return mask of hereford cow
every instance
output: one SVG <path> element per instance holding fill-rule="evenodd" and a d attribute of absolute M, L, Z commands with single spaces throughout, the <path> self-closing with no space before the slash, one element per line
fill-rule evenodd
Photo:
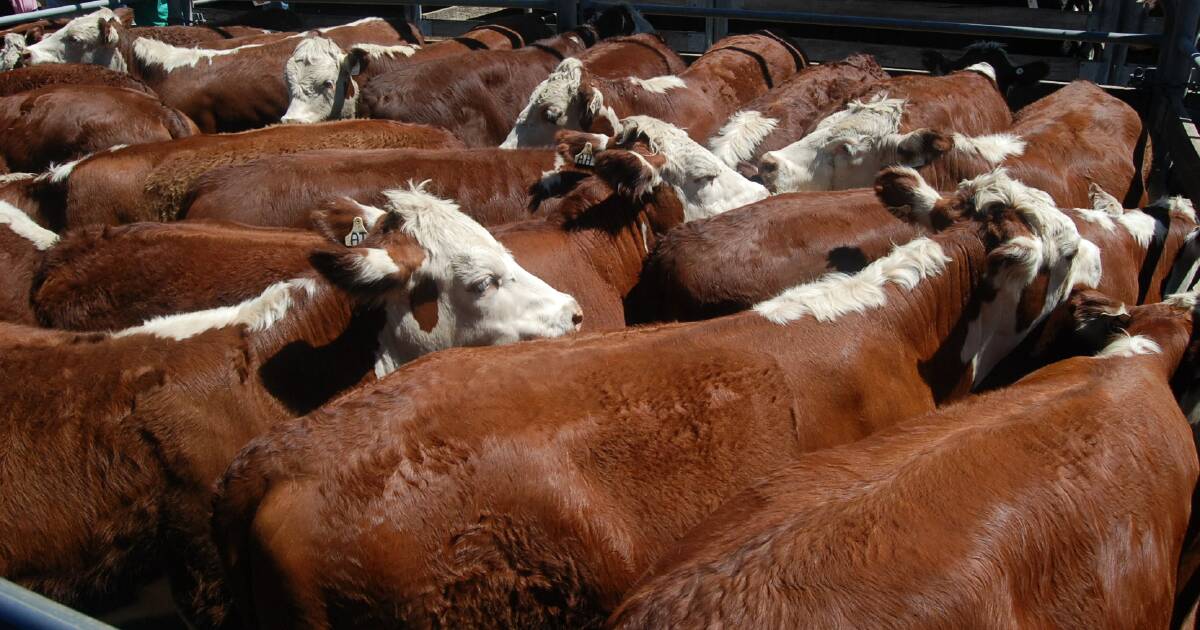
<path fill-rule="evenodd" d="M 1094 248 L 1083 247 L 1074 226 L 1056 209 L 1029 204 L 1016 183 L 989 174 L 966 185 L 953 200 L 939 200 L 931 212 L 950 225 L 934 237 L 916 239 L 854 276 L 837 275 L 791 289 L 748 312 L 708 322 L 654 327 L 508 348 L 498 352 L 477 349 L 436 354 L 255 441 L 238 456 L 219 485 L 212 527 L 244 622 L 250 627 L 442 625 L 460 627 L 588 626 L 598 624 L 660 553 L 744 485 L 808 451 L 852 441 L 962 393 L 1020 338 L 1018 304 L 1054 307 L 1078 279 L 1099 275 Z M 879 184 L 891 198 L 916 194 L 906 172 L 885 172 Z M 470 396 L 439 386 L 445 382 L 470 382 Z"/>
<path fill-rule="evenodd" d="M 144 37 L 137 38 L 119 26 L 102 11 L 78 18 L 55 34 L 28 48 L 30 64 L 72 62 L 94 63 L 130 73 L 144 81 L 160 95 L 164 103 L 179 109 L 191 117 L 204 132 L 237 131 L 261 126 L 279 121 L 287 107 L 288 94 L 283 75 L 284 65 L 296 46 L 296 40 L 289 38 L 268 43 L 251 44 L 229 49 L 182 48 Z M 379 54 L 402 54 L 413 50 L 401 44 L 404 34 L 379 17 L 319 30 L 321 34 L 341 44 L 360 43 L 376 44 L 385 47 L 375 50 Z"/>
<path fill-rule="evenodd" d="M 310 38 L 299 44 L 285 67 L 285 75 L 291 99 L 282 120 L 286 123 L 312 123 L 325 120 L 354 117 L 361 86 L 374 77 L 401 67 L 411 59 L 427 60 L 459 55 L 478 50 L 511 50 L 538 39 L 527 35 L 539 33 L 539 37 L 549 37 L 551 32 L 537 19 L 533 24 L 523 24 L 525 34 L 499 24 L 490 24 L 478 26 L 459 37 L 448 39 L 415 49 L 411 55 L 374 56 L 372 46 L 352 46 L 348 52 L 331 40 L 319 37 Z"/>
<path fill-rule="evenodd" d="M 1139 185 L 1141 165 L 1134 163 L 1135 150 L 1143 130 L 1140 116 L 1127 104 L 1088 81 L 1075 81 L 1020 110 L 1009 133 L 1024 143 L 1024 150 L 1007 158 L 1002 163 L 1013 176 L 1030 185 L 1046 191 L 1063 207 L 1087 206 L 1090 184 L 1096 184 L 1118 199 L 1126 199 L 1132 186 Z"/>
<path fill-rule="evenodd" d="M 749 620 L 775 627 L 880 627 L 897 624 L 926 627 L 1168 627 L 1175 588 L 1175 571 L 1199 469 L 1189 426 L 1173 397 L 1170 380 L 1190 349 L 1196 294 L 1180 294 L 1163 303 L 1133 309 L 1128 328 L 1094 356 L 1073 358 L 1043 369 L 1010 388 L 970 399 L 853 444 L 805 455 L 738 494 L 678 542 L 633 589 L 609 621 L 612 628 L 689 628 L 739 626 Z"/>
<path fill-rule="evenodd" d="M 255 38 L 278 36 L 282 34 L 254 27 L 233 25 L 220 27 L 207 25 L 172 25 L 168 26 L 148 26 L 128 27 L 128 33 L 134 38 L 148 38 L 175 46 L 188 47 L 208 47 L 219 46 L 229 41 L 240 40 L 249 43 Z"/>
<path fill-rule="evenodd" d="M 995 70 L 999 90 L 1007 96 L 1014 88 L 1036 84 L 1048 75 L 1050 67 L 1045 61 L 1035 61 L 1018 66 L 1011 60 L 1003 44 L 996 42 L 977 42 L 966 47 L 960 57 L 955 62 L 948 59 L 941 53 L 930 49 L 922 53 L 922 64 L 934 76 L 939 76 L 967 68 L 978 63 L 987 63 Z"/>
<path fill-rule="evenodd" d="M 255 225 L 305 227 L 311 214 L 323 201 L 344 196 L 369 205 L 379 205 L 382 191 L 409 181 L 429 180 L 432 192 L 457 200 L 474 219 L 488 226 L 529 218 L 535 198 L 545 186 L 556 187 L 554 172 L 564 167 L 563 157 L 548 149 L 473 149 L 438 151 L 321 151 L 257 160 L 244 165 L 213 170 L 197 181 L 184 214 L 189 218 L 228 220 Z M 709 216 L 768 196 L 764 188 L 743 178 L 674 126 L 642 116 L 623 120 L 623 143 L 640 146 L 640 151 L 613 150 L 607 158 L 596 152 L 596 166 L 607 170 L 621 193 L 637 204 L 663 184 L 683 207 L 685 220 Z M 305 187 L 295 187 L 294 181 L 305 181 Z"/>
<path fill-rule="evenodd" d="M 46 64 L 18 69 L 0 73 L 0 97 L 13 95 L 18 93 L 54 85 L 96 85 L 125 88 L 145 93 L 157 97 L 157 94 L 141 81 L 125 73 L 111 70 L 99 66 L 86 64 Z"/>
<path fill-rule="evenodd" d="M 36 324 L 30 298 L 34 275 L 46 251 L 57 243 L 58 235 L 39 226 L 18 208 L 4 201 L 0 201 L 0 266 L 4 271 L 0 275 L 0 321 L 29 325 Z"/>
<path fill-rule="evenodd" d="M 182 113 L 161 103 L 156 97 L 129 89 L 91 85 L 53 85 L 0 98 L 0 171 L 40 172 L 57 163 L 78 159 L 87 154 L 117 146 L 184 138 L 197 133 L 196 126 Z"/>
<path fill-rule="evenodd" d="M 806 136 L 819 120 L 844 107 L 849 101 L 888 76 L 869 55 L 854 55 L 842 61 L 807 67 L 780 85 L 745 105 L 725 123 L 708 142 L 714 153 L 727 164 L 750 176 L 757 173 L 755 165 L 764 153 L 780 149 Z"/>
<path fill-rule="evenodd" d="M 881 166 L 894 165 L 921 167 L 935 157 L 940 157 L 921 172 L 937 189 L 951 189 L 962 180 L 990 170 L 1005 158 L 1021 150 L 1021 143 L 1005 133 L 1012 124 L 1011 114 L 995 84 L 994 71 L 983 63 L 945 77 L 907 76 L 885 80 L 840 111 L 821 120 L 810 134 L 785 148 L 765 153 L 759 163 L 759 174 L 771 192 L 842 189 L 868 186 Z"/>
<path fill-rule="evenodd" d="M 243 164 L 259 158 L 330 148 L 365 149 L 410 147 L 419 149 L 452 148 L 462 145 L 447 132 L 423 126 L 384 121 L 343 121 L 298 128 L 284 125 L 234 134 L 202 135 L 178 141 L 145 144 L 93 155 L 79 162 L 67 165 L 37 183 L 36 215 L 46 218 L 45 226 L 56 231 L 91 224 L 119 224 L 140 221 L 167 221 L 177 219 L 184 210 L 188 192 L 205 173 L 231 165 Z M 285 177 L 291 186 L 297 181 L 284 173 L 274 173 L 273 177 Z M 257 188 L 260 182 L 256 182 L 242 192 L 248 192 Z"/>
<path fill-rule="evenodd" d="M 635 76 L 606 77 L 592 76 L 581 59 L 566 58 L 533 92 L 502 146 L 506 148 L 540 146 L 553 143 L 555 129 L 568 128 L 612 135 L 620 132 L 619 119 L 633 115 L 648 115 L 686 129 L 693 140 L 702 141 L 739 107 L 787 79 L 808 64 L 804 54 L 789 42 L 767 31 L 751 35 L 735 35 L 721 40 L 683 71 L 646 79 Z"/>
<path fill-rule="evenodd" d="M 400 68 L 376 77 L 363 87 L 359 107 L 361 116 L 423 123 L 447 128 L 471 147 L 495 147 L 503 141 L 531 91 L 564 57 L 579 57 L 586 64 L 591 52 L 605 60 L 600 66 L 621 76 L 652 77 L 670 72 L 670 55 L 664 55 L 662 46 L 647 46 L 646 38 L 602 42 L 605 38 L 631 33 L 635 26 L 636 13 L 628 7 L 617 6 L 607 10 L 590 23 L 558 36 L 515 50 L 480 51 L 472 55 L 469 65 L 454 57 L 410 62 Z M 588 49 L 599 42 L 594 52 Z"/>
<path fill-rule="evenodd" d="M 140 326 L 105 334 L 40 330 L 14 325 L 0 326 L 6 404 L 0 413 L 6 460 L 0 471 L 0 524 L 7 533 L 0 542 L 0 575 L 62 602 L 89 611 L 117 604 L 141 583 L 167 571 L 178 606 L 195 625 L 214 628 L 222 623 L 224 599 L 208 534 L 211 485 L 243 443 L 277 423 L 320 406 L 350 387 L 386 374 L 419 355 L 452 345 L 481 345 L 560 335 L 576 328 L 580 317 L 576 303 L 519 267 L 497 242 L 449 203 L 416 190 L 390 194 L 389 215 L 359 249 L 314 250 L 311 261 L 319 272 L 272 285 L 259 296 L 234 306 L 152 320 Z M 219 245 L 209 255 L 223 255 Z"/>

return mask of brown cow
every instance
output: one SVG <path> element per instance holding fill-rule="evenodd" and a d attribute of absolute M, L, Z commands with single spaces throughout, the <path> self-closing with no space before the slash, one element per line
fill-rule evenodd
<path fill-rule="evenodd" d="M 1009 134 L 1024 142 L 1024 150 L 1001 162 L 1012 175 L 1029 185 L 1047 191 L 1062 207 L 1087 206 L 1090 184 L 1095 184 L 1119 199 L 1125 199 L 1132 185 L 1138 181 L 1140 167 L 1134 163 L 1134 153 L 1143 129 L 1140 117 L 1130 106 L 1088 81 L 1075 81 L 1022 109 L 1016 114 Z"/>
<path fill-rule="evenodd" d="M 539 41 L 518 50 L 506 51 L 482 51 L 472 54 L 469 65 L 453 57 L 411 62 L 396 70 L 374 78 L 363 87 L 359 107 L 363 116 L 429 124 L 446 128 L 472 147 L 495 147 L 504 140 L 531 91 L 563 58 L 577 56 L 587 64 L 589 46 L 598 45 L 594 54 L 603 55 L 603 67 L 620 71 L 620 76 L 656 76 L 670 70 L 670 56 L 665 57 L 659 47 L 648 47 L 644 38 L 635 40 L 599 41 L 609 37 L 630 33 L 634 25 L 634 11 L 628 7 L 618 6 L 607 10 L 593 22 L 553 38 Z M 622 61 L 614 65 L 614 58 Z"/>
<path fill-rule="evenodd" d="M 552 143 L 555 130 L 563 127 L 613 135 L 620 132 L 619 119 L 633 115 L 650 116 L 686 129 L 693 140 L 704 141 L 732 114 L 745 103 L 761 95 L 802 69 L 808 63 L 804 53 L 782 38 L 766 30 L 755 34 L 734 35 L 721 40 L 680 73 L 646 78 L 626 74 L 618 77 L 594 76 L 583 59 L 567 58 L 533 91 L 502 146 L 506 148 L 541 146 Z"/>
<path fill-rule="evenodd" d="M 13 95 L 18 93 L 53 85 L 73 84 L 78 85 L 99 85 L 132 89 L 157 97 L 157 94 L 142 82 L 128 74 L 89 64 L 44 64 L 0 73 L 0 97 Z"/>
<path fill-rule="evenodd" d="M 288 227 L 307 227 L 311 213 L 327 201 L 344 196 L 369 205 L 382 205 L 384 190 L 429 179 L 431 193 L 456 200 L 471 217 L 487 226 L 528 218 L 535 187 L 543 175 L 562 163 L 553 150 L 526 150 L 516 153 L 493 149 L 455 149 L 432 151 L 401 149 L 357 150 L 336 150 L 332 149 L 261 158 L 239 165 L 213 169 L 197 179 L 182 207 L 181 217 L 233 221 L 253 225 Z"/>
<path fill-rule="evenodd" d="M 252 39 L 280 35 L 255 27 L 231 25 L 222 27 L 206 25 L 185 26 L 181 25 L 163 26 L 128 27 L 127 31 L 131 37 L 151 39 L 175 46 L 186 47 L 212 47 L 221 45 L 232 40 L 243 40 L 243 43 L 251 43 Z"/>
<path fill-rule="evenodd" d="M 120 330 L 156 317 L 234 305 L 261 294 L 269 285 L 298 277 L 312 270 L 308 260 L 313 251 L 335 251 L 329 239 L 310 231 L 259 228 L 237 224 L 205 222 L 146 223 L 117 226 L 89 226 L 68 232 L 43 258 L 31 289 L 27 282 L 23 301 L 31 304 L 37 323 L 45 327 L 81 331 Z"/>
<path fill-rule="evenodd" d="M 680 225 L 666 234 L 652 253 L 626 307 L 630 323 L 701 320 L 741 311 L 798 284 L 812 281 L 829 272 L 856 273 L 871 262 L 887 254 L 894 245 L 906 243 L 920 234 L 920 227 L 898 219 L 880 203 L 871 188 L 845 191 L 792 193 L 773 196 L 709 218 Z"/>
<path fill-rule="evenodd" d="M 757 173 L 755 165 L 764 153 L 780 149 L 806 136 L 821 119 L 842 108 L 853 98 L 888 77 L 871 56 L 859 54 L 840 61 L 807 67 L 775 88 L 743 106 L 708 142 L 714 153 L 727 164 L 750 177 Z"/>
<path fill-rule="evenodd" d="M 258 158 L 329 148 L 358 149 L 410 147 L 417 148 L 450 148 L 462 145 L 447 132 L 423 126 L 384 121 L 344 121 L 299 128 L 285 125 L 233 134 L 203 135 L 176 141 L 144 144 L 95 155 L 62 168 L 43 180 L 37 215 L 47 218 L 46 226 L 56 231 L 91 224 L 119 224 L 140 221 L 164 221 L 176 219 L 184 209 L 187 193 L 205 173 L 226 166 L 246 163 Z M 19 206 L 34 214 L 31 209 L 14 201 Z"/>
<path fill-rule="evenodd" d="M 750 312 L 706 322 L 645 328 L 520 346 L 438 353 L 253 442 L 235 460 L 219 485 L 213 528 L 239 609 L 248 627 L 351 627 L 384 626 L 525 627 L 594 625 L 613 609 L 625 591 L 665 548 L 745 484 L 808 451 L 851 441 L 962 393 L 1019 339 L 1015 297 L 1052 306 L 1065 297 L 1071 278 L 1099 271 L 1071 223 L 1054 208 L 1026 205 L 1017 183 L 996 178 L 975 182 L 933 210 L 954 225 L 933 237 L 916 239 L 859 273 L 792 288 Z M 911 196 L 910 171 L 895 171 L 880 180 L 889 197 Z M 469 382 L 469 396 L 442 385 Z"/>
<path fill-rule="evenodd" d="M 284 68 L 291 100 L 282 121 L 286 123 L 312 123 L 330 119 L 349 118 L 355 116 L 361 86 L 374 77 L 402 67 L 412 59 L 428 60 L 459 55 L 479 50 L 512 50 L 538 38 L 527 38 L 520 32 L 499 24 L 489 24 L 476 27 L 459 37 L 448 39 L 415 49 L 411 55 L 374 55 L 375 46 L 352 46 L 348 52 L 331 40 L 319 37 L 313 37 L 299 44 Z M 514 21 L 526 33 L 549 37 L 551 33 L 539 19 Z"/>
<path fill-rule="evenodd" d="M 54 246 L 58 240 L 57 235 L 39 226 L 18 208 L 4 201 L 0 201 L 0 270 L 0 321 L 31 325 L 36 323 L 30 301 L 31 291 L 35 273 L 47 250 Z"/>
<path fill-rule="evenodd" d="M 48 331 L 12 325 L 0 326 L 0 357 L 6 405 L 0 408 L 0 428 L 5 446 L 5 464 L 0 470 L 1 575 L 72 606 L 90 610 L 116 605 L 135 587 L 166 570 L 172 579 L 176 602 L 187 617 L 203 627 L 220 625 L 223 599 L 208 532 L 211 485 L 244 442 L 289 417 L 312 410 L 348 388 L 383 375 L 416 356 L 455 344 L 482 345 L 564 334 L 580 323 L 577 304 L 519 267 L 497 242 L 451 204 L 415 190 L 393 192 L 388 216 L 359 249 L 313 251 L 312 263 L 320 272 L 273 285 L 258 296 L 234 306 L 163 318 L 109 334 Z"/>
<path fill-rule="evenodd" d="M 1166 302 L 1132 309 L 1130 327 L 1095 356 L 1074 358 L 1045 368 L 1007 389 L 976 397 L 853 444 L 806 455 L 733 497 L 669 550 L 623 602 L 608 624 L 620 629 L 734 627 L 748 623 L 781 628 L 885 627 L 896 626 L 955 628 L 1011 627 L 1164 628 L 1170 621 L 1176 569 L 1199 467 L 1189 428 L 1168 383 L 1191 345 L 1196 294 L 1181 294 Z"/>
<path fill-rule="evenodd" d="M 52 85 L 0 98 L 0 171 L 41 172 L 53 164 L 77 159 L 87 154 L 119 146 L 183 138 L 197 133 L 196 126 L 178 110 L 165 106 L 154 96 L 123 88 L 89 85 Z"/>
<path fill-rule="evenodd" d="M 944 77 L 904 76 L 882 81 L 844 109 L 822 119 L 810 134 L 782 149 L 765 153 L 759 163 L 759 174 L 771 192 L 842 189 L 868 186 L 881 166 L 893 165 L 923 167 L 934 157 L 952 150 L 951 155 L 933 161 L 921 172 L 937 189 L 952 189 L 958 182 L 990 170 L 1007 156 L 1019 152 L 1020 144 L 1004 134 L 1012 124 L 1011 112 L 997 88 L 991 66 L 982 63 Z"/>

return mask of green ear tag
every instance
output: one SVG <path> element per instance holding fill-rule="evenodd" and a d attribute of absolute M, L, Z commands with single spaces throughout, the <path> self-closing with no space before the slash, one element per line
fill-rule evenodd
<path fill-rule="evenodd" d="M 582 166 L 589 167 L 594 166 L 595 163 L 593 146 L 591 142 L 587 142 L 581 151 L 575 156 L 574 161 L 577 166 Z"/>
<path fill-rule="evenodd" d="M 344 239 L 345 245 L 349 247 L 353 247 L 358 245 L 364 241 L 368 232 L 361 217 L 354 217 L 352 227 L 350 231 Z"/>

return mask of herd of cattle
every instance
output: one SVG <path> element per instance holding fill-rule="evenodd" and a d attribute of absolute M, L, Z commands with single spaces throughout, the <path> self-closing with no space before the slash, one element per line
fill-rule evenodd
<path fill-rule="evenodd" d="M 175 608 L 192 627 L 1069 627 L 1138 628 L 1184 623 L 1200 589 L 1200 527 L 1188 526 L 1199 467 L 1188 419 L 1200 420 L 1200 331 L 1193 333 L 1200 240 L 1192 204 L 1181 198 L 1146 199 L 1147 146 L 1138 113 L 1092 84 L 1078 80 L 1013 113 L 1006 92 L 1040 76 L 988 43 L 972 46 L 940 73 L 891 77 L 867 54 L 813 66 L 793 42 L 769 32 L 729 36 L 687 65 L 623 5 L 555 37 L 529 18 L 426 45 L 414 27 L 371 18 L 307 33 L 126 25 L 112 10 L 6 34 L 0 84 L 0 292 L 0 575 L 71 606 L 115 620 L 165 578 Z"/>

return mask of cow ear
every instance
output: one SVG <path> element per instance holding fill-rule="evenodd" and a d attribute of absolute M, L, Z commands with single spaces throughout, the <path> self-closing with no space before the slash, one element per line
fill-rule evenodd
<path fill-rule="evenodd" d="M 359 47 L 353 47 L 348 53 L 344 63 L 346 70 L 350 76 L 358 76 L 366 67 L 369 62 L 370 57 L 366 50 Z"/>
<path fill-rule="evenodd" d="M 320 208 L 312 212 L 310 218 L 311 228 L 337 244 L 356 245 L 365 240 L 368 234 L 372 235 L 387 232 L 383 224 L 390 213 L 375 207 L 366 205 L 345 197 L 339 197 L 325 201 Z M 361 227 L 356 231 L 355 219 L 360 219 Z M 352 235 L 352 232 L 362 231 L 362 234 Z"/>
<path fill-rule="evenodd" d="M 943 54 L 934 50 L 926 50 L 921 52 L 921 61 L 923 68 L 927 70 L 932 76 L 938 76 L 946 74 L 947 70 L 947 61 Z"/>
<path fill-rule="evenodd" d="M 941 230 L 964 217 L 952 200 L 944 199 L 939 192 L 931 187 L 916 170 L 906 167 L 890 167 L 881 171 L 876 177 L 875 190 L 878 199 L 890 211 L 901 219 Z"/>
<path fill-rule="evenodd" d="M 915 168 L 928 164 L 935 160 L 952 149 L 954 145 L 953 139 L 940 132 L 929 129 L 918 129 L 905 134 L 901 135 L 897 144 L 897 157 L 901 164 Z"/>
<path fill-rule="evenodd" d="M 104 18 L 99 18 L 98 27 L 100 36 L 99 41 L 109 47 L 115 47 L 119 42 L 119 35 L 116 20 Z"/>
<path fill-rule="evenodd" d="M 40 26 L 29 28 L 25 33 L 25 37 L 26 43 L 30 45 L 38 43 L 44 38 L 45 34 L 44 27 Z"/>
<path fill-rule="evenodd" d="M 1017 85 L 1029 85 L 1034 84 L 1042 80 L 1048 76 L 1050 69 L 1049 65 L 1045 62 L 1041 61 L 1036 61 L 1016 67 L 1014 71 L 1016 76 L 1014 83 Z"/>
<path fill-rule="evenodd" d="M 1084 345 L 1090 354 L 1104 348 L 1112 335 L 1127 328 L 1130 321 L 1130 315 L 1123 303 L 1095 290 L 1089 289 L 1074 289 L 1068 299 L 1067 305 L 1074 323 L 1073 337 Z"/>
<path fill-rule="evenodd" d="M 659 170 L 663 163 L 663 158 L 659 155 L 643 156 L 639 152 L 628 150 L 607 150 L 598 154 L 595 159 L 595 173 L 608 182 L 611 188 L 630 201 L 640 201 L 650 196 L 661 181 Z"/>
<path fill-rule="evenodd" d="M 390 243 L 387 248 L 375 247 L 363 247 L 344 249 L 317 250 L 310 254 L 309 261 L 316 270 L 331 283 L 362 301 L 379 302 L 389 293 L 402 290 L 406 287 L 413 273 L 422 263 L 425 257 L 423 250 L 414 242 Z"/>

